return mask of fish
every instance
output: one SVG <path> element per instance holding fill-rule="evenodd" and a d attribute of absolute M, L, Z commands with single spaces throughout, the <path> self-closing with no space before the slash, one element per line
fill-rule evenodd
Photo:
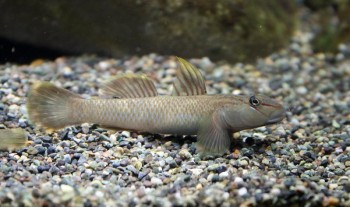
<path fill-rule="evenodd" d="M 12 129 L 0 129 L 0 150 L 6 150 L 11 151 L 22 148 L 23 147 L 27 144 L 28 140 L 27 134 L 26 133 L 24 129 L 20 128 L 14 128 Z"/>
<path fill-rule="evenodd" d="M 69 126 L 85 123 L 97 124 L 104 128 L 119 130 L 127 130 L 141 133 L 187 135 L 197 135 L 197 149 L 199 153 L 214 154 L 223 154 L 229 152 L 234 133 L 239 131 L 277 123 L 283 120 L 285 116 L 285 110 L 282 104 L 264 95 L 239 95 L 207 94 L 204 77 L 194 65 L 181 58 L 177 58 L 179 65 L 173 85 L 173 91 L 171 96 L 159 95 L 152 80 L 145 75 L 129 74 L 120 75 L 103 84 L 100 89 L 103 98 L 84 99 L 79 95 L 63 88 L 60 88 L 49 82 L 37 82 L 32 85 L 27 98 L 27 110 L 30 121 L 50 132 Z"/>

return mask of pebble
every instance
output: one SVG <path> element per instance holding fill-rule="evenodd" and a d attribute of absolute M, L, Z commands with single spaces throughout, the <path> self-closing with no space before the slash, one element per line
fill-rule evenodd
<path fill-rule="evenodd" d="M 179 156 L 184 159 L 190 159 L 192 156 L 190 152 L 186 149 L 181 149 L 179 153 Z"/>
<path fill-rule="evenodd" d="M 75 194 L 74 190 L 71 186 L 62 184 L 60 187 L 61 192 L 61 196 L 60 197 L 61 201 L 66 202 L 74 198 Z"/>
<path fill-rule="evenodd" d="M 163 185 L 163 181 L 160 179 L 156 177 L 152 177 L 151 180 L 151 182 L 152 184 L 157 186 L 158 185 Z"/>

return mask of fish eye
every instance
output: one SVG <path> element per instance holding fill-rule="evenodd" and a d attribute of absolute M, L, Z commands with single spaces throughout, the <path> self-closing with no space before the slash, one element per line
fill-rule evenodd
<path fill-rule="evenodd" d="M 260 105 L 260 101 L 254 96 L 251 96 L 249 100 L 250 105 L 254 107 L 259 106 Z"/>

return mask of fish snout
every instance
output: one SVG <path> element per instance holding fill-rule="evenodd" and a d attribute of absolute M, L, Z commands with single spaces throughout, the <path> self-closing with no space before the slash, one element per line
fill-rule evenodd
<path fill-rule="evenodd" d="M 282 106 L 281 108 L 274 111 L 270 114 L 268 119 L 267 124 L 272 124 L 277 123 L 283 120 L 286 116 L 286 111 Z"/>

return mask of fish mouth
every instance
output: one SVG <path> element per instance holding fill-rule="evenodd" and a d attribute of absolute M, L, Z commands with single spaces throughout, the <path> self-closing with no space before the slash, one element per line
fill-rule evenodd
<path fill-rule="evenodd" d="M 277 123 L 281 121 L 285 118 L 286 114 L 286 113 L 284 109 L 279 109 L 281 110 L 277 110 L 271 113 L 267 122 L 267 124 L 273 124 Z"/>

